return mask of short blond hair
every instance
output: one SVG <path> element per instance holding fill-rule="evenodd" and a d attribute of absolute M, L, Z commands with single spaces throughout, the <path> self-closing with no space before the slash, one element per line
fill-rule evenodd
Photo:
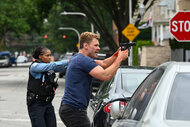
<path fill-rule="evenodd" d="M 86 43 L 90 44 L 91 41 L 95 38 L 96 39 L 100 39 L 100 36 L 97 34 L 90 32 L 83 32 L 80 36 L 80 47 L 78 48 L 82 49 L 83 48 L 83 44 Z"/>

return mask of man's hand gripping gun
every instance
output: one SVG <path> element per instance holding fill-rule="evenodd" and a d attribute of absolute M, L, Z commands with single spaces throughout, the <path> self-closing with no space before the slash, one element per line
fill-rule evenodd
<path fill-rule="evenodd" d="M 121 51 L 128 49 L 129 50 L 131 46 L 136 46 L 136 42 L 133 42 L 129 43 L 120 43 Z"/>

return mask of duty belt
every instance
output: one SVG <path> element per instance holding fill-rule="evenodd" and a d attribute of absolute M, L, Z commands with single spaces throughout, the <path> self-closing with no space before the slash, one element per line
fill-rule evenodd
<path fill-rule="evenodd" d="M 44 101 L 47 102 L 51 102 L 53 100 L 54 96 L 55 95 L 46 96 L 42 96 L 34 93 L 30 91 L 29 91 L 27 95 L 28 96 L 32 97 L 36 100 Z"/>
<path fill-rule="evenodd" d="M 55 95 L 49 96 L 42 96 L 36 95 L 35 98 L 37 100 L 46 101 L 47 102 L 51 102 L 53 100 L 54 96 Z"/>

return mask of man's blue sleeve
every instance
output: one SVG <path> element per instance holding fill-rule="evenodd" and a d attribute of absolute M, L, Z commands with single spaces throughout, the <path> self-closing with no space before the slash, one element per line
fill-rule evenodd
<path fill-rule="evenodd" d="M 63 70 L 67 65 L 67 60 L 61 60 L 63 61 L 59 61 L 50 63 L 33 63 L 31 66 L 30 71 L 35 73 L 36 71 L 36 73 L 49 71 L 50 70 L 54 70 L 55 72 L 59 72 Z"/>

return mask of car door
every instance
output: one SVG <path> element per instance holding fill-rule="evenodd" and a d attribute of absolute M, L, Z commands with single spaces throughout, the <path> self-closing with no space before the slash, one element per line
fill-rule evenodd
<path fill-rule="evenodd" d="M 149 102 L 156 87 L 162 76 L 164 72 L 164 68 L 161 68 L 154 70 L 141 84 L 136 91 L 132 97 L 132 98 L 123 115 L 123 118 L 131 119 L 139 121 L 143 115 Z"/>

